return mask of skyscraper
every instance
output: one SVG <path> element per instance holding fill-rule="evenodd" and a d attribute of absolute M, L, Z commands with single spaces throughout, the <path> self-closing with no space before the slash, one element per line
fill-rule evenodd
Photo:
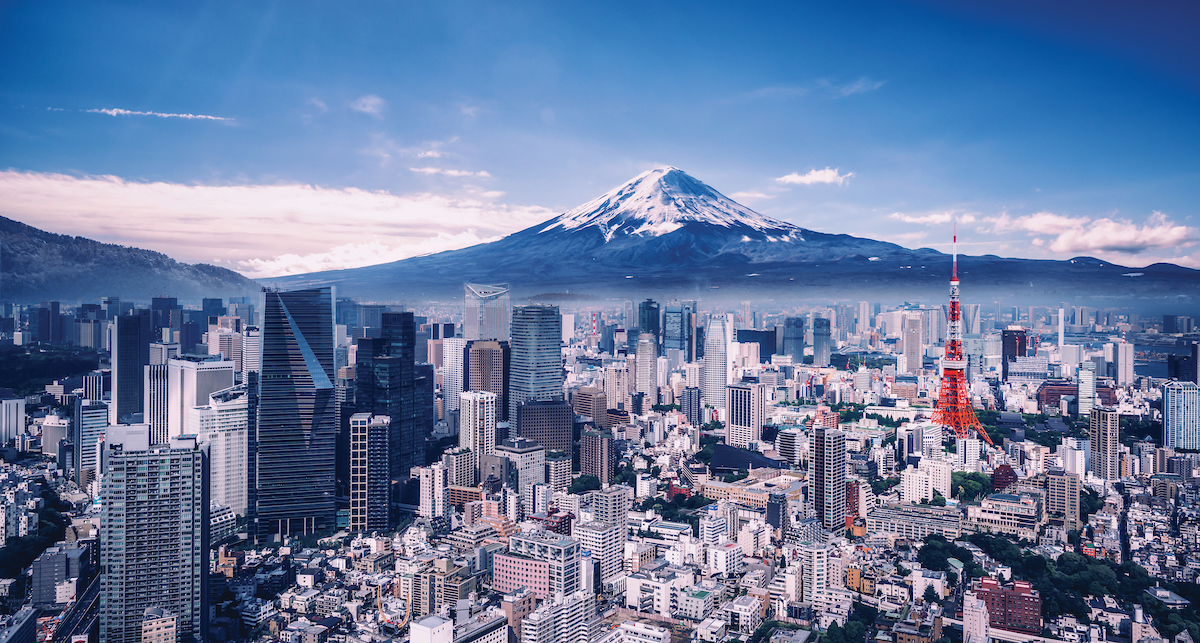
<path fill-rule="evenodd" d="M 1114 345 L 1115 369 L 1115 378 L 1117 386 L 1127 386 L 1133 384 L 1135 377 L 1134 365 L 1135 359 L 1134 344 L 1123 341 Z"/>
<path fill-rule="evenodd" d="M 751 442 L 761 441 L 762 427 L 766 419 L 765 391 L 762 384 L 746 384 L 728 385 L 726 392 L 727 400 L 726 443 L 730 446 L 738 448 L 748 448 Z"/>
<path fill-rule="evenodd" d="M 641 334 L 648 334 L 652 336 L 656 347 L 661 336 L 660 319 L 660 305 L 651 298 L 639 303 L 638 312 L 638 329 Z"/>
<path fill-rule="evenodd" d="M 169 360 L 167 367 L 168 382 L 167 433 L 161 440 L 152 435 L 155 444 L 166 443 L 166 437 L 197 433 L 197 428 L 190 424 L 192 409 L 208 404 L 210 394 L 233 387 L 235 379 L 235 363 L 216 356 L 187 356 Z"/>
<path fill-rule="evenodd" d="M 682 412 L 688 420 L 689 424 L 698 427 L 703 424 L 703 415 L 701 401 L 701 393 L 698 387 L 689 386 L 684 389 L 680 399 L 680 406 Z"/>
<path fill-rule="evenodd" d="M 726 407 L 725 393 L 729 378 L 729 359 L 728 354 L 729 332 L 729 322 L 727 314 L 711 315 L 705 333 L 705 351 L 702 395 L 706 404 L 711 407 L 721 409 Z"/>
<path fill-rule="evenodd" d="M 835 533 L 841 533 L 845 526 L 845 504 L 846 450 L 844 433 L 818 425 L 814 429 L 813 439 L 815 451 L 813 460 L 814 474 L 812 481 L 814 501 L 817 516 L 825 530 Z"/>
<path fill-rule="evenodd" d="M 189 410 L 192 416 L 191 426 L 195 427 L 198 440 L 208 444 L 208 457 L 210 476 L 210 499 L 213 503 L 230 507 L 236 515 L 246 516 L 251 504 L 249 500 L 252 482 L 250 475 L 250 426 L 257 408 L 255 397 L 257 387 L 249 383 L 244 383 L 211 394 L 207 405 Z"/>
<path fill-rule="evenodd" d="M 561 316 L 557 306 L 541 305 L 530 305 L 513 308 L 509 388 L 509 418 L 516 417 L 517 407 L 524 402 L 535 400 L 563 400 L 563 376 L 561 352 Z"/>
<path fill-rule="evenodd" d="M 494 340 L 503 341 L 508 340 L 510 331 L 510 299 L 508 284 L 491 285 L 473 284 L 468 283 L 464 285 L 465 297 L 465 304 L 463 330 L 463 338 L 469 340 Z"/>
<path fill-rule="evenodd" d="M 820 367 L 826 367 L 830 365 L 832 348 L 831 323 L 828 318 L 818 317 L 813 319 L 813 354 L 814 358 L 813 365 Z"/>
<path fill-rule="evenodd" d="M 922 325 L 923 319 L 920 313 L 910 312 L 904 314 L 901 323 L 902 347 L 905 366 L 902 372 L 913 373 L 920 371 L 923 366 L 923 352 L 922 336 L 923 332 Z"/>
<path fill-rule="evenodd" d="M 793 363 L 798 364 L 803 361 L 805 342 L 805 319 L 801 317 L 787 317 L 784 321 L 782 332 L 782 353 L 791 357 Z"/>
<path fill-rule="evenodd" d="M 570 404 L 563 400 L 537 400 L 524 403 L 518 407 L 515 422 L 517 433 L 520 437 L 534 441 L 550 450 L 571 453 L 573 444 L 574 412 Z M 607 410 L 601 412 L 602 422 L 607 426 Z M 604 393 L 599 393 L 600 401 L 604 401 Z"/>
<path fill-rule="evenodd" d="M 257 431 L 256 537 L 259 541 L 277 534 L 309 533 L 334 526 L 336 514 L 335 497 L 336 401 L 334 397 L 334 356 L 333 293 L 330 287 L 288 292 L 264 292 L 261 377 L 259 384 Z"/>
<path fill-rule="evenodd" d="M 1088 360 L 1080 365 L 1077 375 L 1077 399 L 1078 415 L 1083 418 L 1092 414 L 1096 399 L 1096 374 L 1094 361 Z"/>
<path fill-rule="evenodd" d="M 586 429 L 582 432 L 580 454 L 580 464 L 582 473 L 596 476 L 603 485 L 610 482 L 615 474 L 617 456 L 616 447 L 611 433 L 607 430 L 591 429 Z"/>
<path fill-rule="evenodd" d="M 1186 381 L 1171 381 L 1164 384 L 1162 388 L 1163 412 L 1163 434 L 1164 446 L 1172 448 L 1193 449 L 1200 449 L 1200 390 L 1194 382 Z"/>
<path fill-rule="evenodd" d="M 510 359 L 510 349 L 507 341 L 484 340 L 476 340 L 467 342 L 464 376 L 464 390 L 475 391 L 488 391 L 496 394 L 498 419 L 502 421 L 509 421 L 507 397 L 508 391 L 508 371 Z"/>
<path fill-rule="evenodd" d="M 861 301 L 858 305 L 855 329 L 856 334 L 863 335 L 869 332 L 872 327 L 872 321 L 871 308 L 869 302 Z"/>
<path fill-rule="evenodd" d="M 386 530 L 389 526 L 390 488 L 389 452 L 391 419 L 386 416 L 358 413 L 350 417 L 350 488 L 349 527 L 351 532 L 361 533 Z"/>
<path fill-rule="evenodd" d="M 1104 480 L 1116 480 L 1120 478 L 1119 471 L 1119 413 L 1115 408 L 1096 406 L 1090 414 L 1091 466 L 1093 475 Z"/>
<path fill-rule="evenodd" d="M 76 399 L 72 427 L 73 434 L 72 441 L 75 448 L 74 458 L 76 483 L 86 489 L 89 482 L 96 479 L 99 473 L 97 451 L 97 446 L 105 434 L 109 421 L 109 406 L 100 400 Z"/>
<path fill-rule="evenodd" d="M 1048 518 L 1051 525 L 1063 527 L 1067 530 L 1080 529 L 1080 479 L 1077 474 L 1069 472 L 1062 468 L 1053 467 L 1047 470 L 1046 484 L 1047 488 L 1047 499 L 1046 509 Z"/>
<path fill-rule="evenodd" d="M 1010 326 L 1002 332 L 1002 378 L 1007 380 L 1009 364 L 1019 357 L 1025 357 L 1029 354 L 1027 333 L 1026 329 L 1019 326 Z"/>
<path fill-rule="evenodd" d="M 685 305 L 667 305 L 663 313 L 663 334 L 662 347 L 664 351 L 677 350 L 684 352 L 684 362 L 694 359 L 691 348 L 692 342 L 692 313 Z"/>
<path fill-rule="evenodd" d="M 591 418 L 593 425 L 599 428 L 607 428 L 607 398 L 601 389 L 593 387 L 581 387 L 575 391 L 573 401 L 573 409 L 576 415 Z"/>
<path fill-rule="evenodd" d="M 476 454 L 476 463 L 481 455 L 495 455 L 496 437 L 497 397 L 494 393 L 483 391 L 468 391 L 460 394 L 460 409 L 461 415 L 459 433 L 459 446 L 467 448 Z"/>
<path fill-rule="evenodd" d="M 147 434 L 132 437 L 110 436 L 107 446 L 107 461 L 101 496 L 101 589 L 99 637 L 100 643 L 141 643 L 143 614 L 148 607 L 161 608 L 176 615 L 180 642 L 205 641 L 208 636 L 209 497 L 206 456 L 192 436 L 173 439 L 169 445 L 149 447 Z"/>
<path fill-rule="evenodd" d="M 636 392 L 644 396 L 644 408 L 648 408 L 658 403 L 657 358 L 657 345 L 653 334 L 641 333 L 637 345 L 636 384 Z"/>
<path fill-rule="evenodd" d="M 112 393 L 109 408 L 109 424 L 118 424 L 120 419 L 130 414 L 143 412 L 144 400 L 144 366 L 148 365 L 152 332 L 150 311 L 140 310 L 131 315 L 117 317 L 112 324 L 111 353 Z"/>
<path fill-rule="evenodd" d="M 443 348 L 443 371 L 442 380 L 443 408 L 448 417 L 450 412 L 457 411 L 459 403 L 459 394 L 466 390 L 464 378 L 467 340 L 456 337 L 447 337 L 442 340 Z"/>

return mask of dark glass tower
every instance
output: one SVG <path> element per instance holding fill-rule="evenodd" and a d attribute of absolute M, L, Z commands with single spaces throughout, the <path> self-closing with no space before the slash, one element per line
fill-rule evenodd
<path fill-rule="evenodd" d="M 558 306 L 540 305 L 514 307 L 511 324 L 512 333 L 509 384 L 509 419 L 517 418 L 517 408 L 524 402 L 538 400 L 562 400 L 563 371 L 560 346 L 562 336 L 560 312 Z"/>
<path fill-rule="evenodd" d="M 660 305 L 651 299 L 647 299 L 639 304 L 639 313 L 638 317 L 639 321 L 639 334 L 650 334 L 654 335 L 656 346 L 662 336 L 660 321 Z"/>
<path fill-rule="evenodd" d="M 144 374 L 143 367 L 149 364 L 149 346 L 152 334 L 152 318 L 149 310 L 140 310 L 131 315 L 117 317 L 114 321 L 114 339 L 111 350 L 112 390 L 109 424 L 117 424 L 120 419 L 130 414 L 143 412 L 144 387 L 143 382 Z"/>
<path fill-rule="evenodd" d="M 791 356 L 794 364 L 798 364 L 803 361 L 805 344 L 805 319 L 802 317 L 789 317 L 784 320 L 782 343 L 782 353 Z"/>
<path fill-rule="evenodd" d="M 332 287 L 288 292 L 265 292 L 261 336 L 261 365 L 258 402 L 257 451 L 256 535 L 260 542 L 278 534 L 308 533 L 333 527 L 335 523 L 335 451 L 337 412 L 334 385 L 334 332 Z"/>

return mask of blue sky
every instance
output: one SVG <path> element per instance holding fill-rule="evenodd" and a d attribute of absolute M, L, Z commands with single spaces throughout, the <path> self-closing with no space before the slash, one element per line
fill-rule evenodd
<path fill-rule="evenodd" d="M 964 10 L 949 2 L 729 3 L 274 3 L 6 3 L 0 9 L 0 213 L 41 228 L 155 249 L 184 260 L 215 262 L 258 276 L 367 264 L 493 239 L 569 209 L 656 165 L 673 164 L 760 212 L 810 228 L 946 249 L 951 216 L 958 217 L 965 252 L 1035 257 L 1098 256 L 1131 266 L 1166 260 L 1200 268 L 1197 198 L 1200 194 L 1200 47 L 1187 32 L 1198 11 L 1178 2 L 1131 10 L 1118 3 L 997 3 Z"/>

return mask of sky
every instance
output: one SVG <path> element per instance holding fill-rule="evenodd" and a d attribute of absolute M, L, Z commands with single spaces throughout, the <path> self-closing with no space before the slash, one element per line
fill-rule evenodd
<path fill-rule="evenodd" d="M 579 2 L 0 3 L 0 214 L 46 230 L 161 251 L 181 261 L 215 263 L 255 278 L 367 265 L 493 240 L 564 212 L 655 166 L 674 165 L 762 214 L 813 229 L 948 251 L 955 220 L 962 253 L 1061 259 L 1087 255 L 1137 267 L 1164 260 L 1200 269 L 1200 41 L 1191 33 L 1200 9 L 1185 2 L 942 2 L 841 2 L 837 3 Z"/>

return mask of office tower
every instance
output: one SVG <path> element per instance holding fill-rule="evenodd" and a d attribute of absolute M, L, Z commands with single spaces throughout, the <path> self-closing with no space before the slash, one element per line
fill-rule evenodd
<path fill-rule="evenodd" d="M 261 335 L 258 326 L 249 326 L 244 329 L 242 340 L 241 370 L 243 381 L 245 381 L 246 374 L 252 372 L 259 373 L 261 366 Z"/>
<path fill-rule="evenodd" d="M 1191 449 L 1200 449 L 1200 388 L 1192 381 L 1169 381 L 1162 386 L 1163 416 L 1163 434 L 1164 446 L 1172 448 Z"/>
<path fill-rule="evenodd" d="M 658 402 L 657 359 L 657 344 L 652 335 L 644 333 L 639 336 L 637 347 L 636 384 L 636 392 L 644 395 L 644 411 Z"/>
<path fill-rule="evenodd" d="M 1135 378 L 1134 365 L 1134 344 L 1128 343 L 1123 341 L 1114 345 L 1115 369 L 1116 369 L 1115 378 L 1117 386 L 1128 386 L 1133 384 Z"/>
<path fill-rule="evenodd" d="M 574 410 L 565 400 L 539 400 L 524 403 L 517 408 L 516 427 L 518 436 L 536 442 L 549 450 L 571 453 L 573 444 Z M 607 424 L 607 412 L 601 414 Z"/>
<path fill-rule="evenodd" d="M 151 444 L 164 444 L 168 442 L 170 401 L 169 390 L 169 366 L 164 362 L 150 364 L 144 367 L 143 396 L 143 421 L 151 426 Z"/>
<path fill-rule="evenodd" d="M 125 416 L 143 411 L 144 377 L 144 366 L 149 365 L 149 348 L 152 332 L 150 311 L 142 310 L 133 315 L 117 317 L 112 326 L 111 353 L 112 392 L 109 408 L 109 423 L 115 425 Z"/>
<path fill-rule="evenodd" d="M 478 456 L 495 454 L 496 438 L 496 413 L 497 397 L 494 393 L 483 391 L 469 391 L 460 394 L 460 407 L 461 415 L 459 433 L 459 446 L 469 449 Z"/>
<path fill-rule="evenodd" d="M 601 581 L 607 581 L 623 573 L 623 552 L 627 528 L 624 522 L 617 524 L 598 522 L 585 522 L 574 527 L 572 535 L 580 541 L 581 551 L 590 551 L 593 559 L 599 563 Z"/>
<path fill-rule="evenodd" d="M 76 399 L 72 426 L 73 436 L 71 440 L 74 445 L 75 481 L 85 490 L 89 482 L 98 478 L 99 468 L 97 446 L 104 438 L 110 417 L 109 406 L 100 400 Z"/>
<path fill-rule="evenodd" d="M 966 591 L 964 595 L 962 607 L 963 613 L 963 643 L 988 643 L 990 639 L 989 631 L 990 625 L 989 611 L 986 603 L 978 598 L 974 592 Z"/>
<path fill-rule="evenodd" d="M 601 625 L 596 618 L 596 594 L 588 588 L 571 594 L 556 595 L 548 598 L 537 608 L 520 621 L 518 643 L 588 643 L 597 639 L 597 632 Z M 632 641 L 634 637 L 629 637 L 622 640 Z"/>
<path fill-rule="evenodd" d="M 504 457 L 511 463 L 517 477 L 517 485 L 516 489 L 524 494 L 531 490 L 534 484 L 544 484 L 546 480 L 545 475 L 546 449 L 536 442 L 523 438 L 511 438 L 494 447 L 494 454 Z"/>
<path fill-rule="evenodd" d="M 107 297 L 100 297 L 100 306 L 104 313 L 104 319 L 113 320 L 121 315 L 121 303 L 119 297 Z"/>
<path fill-rule="evenodd" d="M 570 452 L 556 451 L 546 451 L 546 481 L 553 492 L 564 491 L 568 489 L 572 479 L 572 458 Z"/>
<path fill-rule="evenodd" d="M 575 415 L 586 417 L 591 419 L 593 425 L 598 428 L 607 429 L 607 399 L 605 393 L 600 389 L 593 387 L 582 387 L 575 392 L 573 400 L 573 408 Z"/>
<path fill-rule="evenodd" d="M 660 305 L 651 298 L 639 303 L 638 312 L 638 329 L 640 334 L 649 334 L 653 338 L 656 347 L 661 336 L 660 317 Z"/>
<path fill-rule="evenodd" d="M 813 319 L 813 354 L 814 358 L 813 365 L 820 367 L 826 367 L 830 365 L 832 347 L 831 328 L 830 319 L 818 317 Z"/>
<path fill-rule="evenodd" d="M 628 523 L 629 518 L 628 513 L 632 508 L 635 496 L 634 488 L 626 485 L 611 485 L 593 494 L 591 498 L 594 519 L 599 522 L 624 526 Z"/>
<path fill-rule="evenodd" d="M 383 305 L 373 304 L 359 304 L 357 307 L 357 323 L 353 333 L 353 337 L 378 337 L 382 326 L 382 316 L 387 307 Z"/>
<path fill-rule="evenodd" d="M 1119 412 L 1114 408 L 1098 406 L 1091 411 L 1090 420 L 1091 470 L 1096 477 L 1106 480 L 1116 480 L 1120 478 L 1119 471 Z"/>
<path fill-rule="evenodd" d="M 256 541 L 296 533 L 310 533 L 335 526 L 337 405 L 334 396 L 333 292 L 330 287 L 289 292 L 265 292 L 262 316 L 262 369 L 259 383 L 257 433 Z"/>
<path fill-rule="evenodd" d="M 1007 380 L 1009 364 L 1019 357 L 1029 356 L 1029 343 L 1026 329 L 1018 326 L 1010 326 L 1002 332 L 1002 378 Z"/>
<path fill-rule="evenodd" d="M 957 438 L 956 443 L 956 459 L 960 470 L 970 472 L 978 472 L 979 468 L 979 459 L 981 447 L 980 440 L 972 438 Z"/>
<path fill-rule="evenodd" d="M 25 401 L 22 397 L 14 399 L 7 399 L 0 401 L 0 446 L 7 445 L 25 431 L 26 418 L 25 407 Z"/>
<path fill-rule="evenodd" d="M 350 485 L 349 530 L 355 533 L 364 533 L 387 530 L 389 526 L 390 487 L 389 454 L 391 421 L 389 417 L 367 413 L 358 413 L 350 416 Z"/>
<path fill-rule="evenodd" d="M 560 346 L 561 342 L 561 317 L 557 306 L 541 305 L 518 306 L 513 309 L 509 388 L 509 418 L 515 417 L 519 405 L 531 400 L 563 400 L 563 372 Z"/>
<path fill-rule="evenodd" d="M 902 372 L 913 373 L 920 371 L 923 367 L 923 357 L 924 353 L 922 340 L 923 330 L 923 317 L 918 313 L 910 312 L 904 314 L 901 324 L 902 350 L 905 365 Z"/>
<path fill-rule="evenodd" d="M 691 350 L 692 340 L 692 313 L 683 305 L 667 305 L 663 313 L 663 336 L 662 347 L 664 351 L 675 350 L 684 352 L 684 361 L 690 361 L 694 358 Z"/>
<path fill-rule="evenodd" d="M 1047 516 L 1052 526 L 1061 526 L 1068 530 L 1079 529 L 1081 525 L 1080 518 L 1080 479 L 1079 475 L 1069 472 L 1062 468 L 1053 467 L 1047 470 L 1046 485 L 1047 493 L 1046 504 Z"/>
<path fill-rule="evenodd" d="M 497 411 L 499 421 L 509 421 L 507 397 L 508 389 L 508 373 L 510 357 L 510 349 L 507 341 L 484 340 L 475 340 L 467 342 L 464 377 L 464 390 L 475 391 L 488 391 L 497 395 Z"/>
<path fill-rule="evenodd" d="M 856 322 L 855 330 L 856 334 L 863 335 L 867 334 L 872 328 L 872 322 L 871 307 L 869 302 L 863 301 L 858 303 Z"/>
<path fill-rule="evenodd" d="M 725 397 L 726 387 L 729 382 L 729 325 L 728 315 L 711 315 L 705 333 L 705 344 L 704 367 L 702 394 L 706 405 L 719 409 L 725 408 Z"/>
<path fill-rule="evenodd" d="M 167 437 L 197 433 L 196 428 L 190 425 L 190 411 L 196 407 L 206 405 L 213 393 L 230 388 L 234 385 L 236 366 L 233 361 L 204 356 L 186 356 L 170 360 L 167 365 L 168 375 L 168 392 Z M 165 440 L 154 439 L 153 444 L 165 443 Z"/>
<path fill-rule="evenodd" d="M 817 425 L 813 437 L 814 449 L 813 466 L 814 504 L 817 516 L 825 530 L 838 534 L 845 528 L 845 504 L 846 450 L 844 432 Z"/>
<path fill-rule="evenodd" d="M 223 300 L 219 298 L 202 298 L 201 312 L 206 317 L 216 317 L 225 315 L 226 310 L 223 304 Z"/>
<path fill-rule="evenodd" d="M 148 435 L 138 437 L 109 436 L 101 497 L 100 566 L 99 643 L 141 643 L 144 611 L 153 606 L 175 614 L 180 642 L 205 641 L 208 637 L 208 601 L 209 525 L 208 469 L 205 454 L 193 436 L 172 439 L 169 445 L 149 446 Z"/>
<path fill-rule="evenodd" d="M 528 587 L 541 599 L 574 593 L 580 589 L 580 545 L 576 538 L 543 531 L 517 533 L 510 536 L 508 552 L 496 552 L 493 556 L 493 591 L 510 592 L 522 586 Z"/>
<path fill-rule="evenodd" d="M 436 462 L 428 466 L 414 468 L 413 472 L 419 480 L 420 496 L 418 513 L 421 517 L 430 518 L 447 517 L 449 509 L 449 505 L 447 501 L 447 493 L 448 479 L 447 470 L 442 463 Z"/>
<path fill-rule="evenodd" d="M 726 442 L 729 446 L 740 448 L 749 448 L 750 443 L 761 441 L 762 426 L 766 419 L 766 397 L 763 384 L 739 384 L 728 386 L 726 391 L 727 403 Z"/>
<path fill-rule="evenodd" d="M 1077 396 L 1078 416 L 1083 417 L 1090 415 L 1096 403 L 1096 373 L 1094 361 L 1089 360 L 1080 365 L 1077 375 Z"/>
<path fill-rule="evenodd" d="M 690 425 L 698 427 L 703 425 L 703 409 L 701 401 L 701 393 L 699 387 L 689 386 L 684 389 L 679 401 L 681 411 L 687 419 Z"/>
<path fill-rule="evenodd" d="M 467 339 L 452 337 L 443 338 L 443 371 L 442 378 L 443 408 L 446 414 L 458 410 L 459 396 L 466 389 L 464 380 Z"/>
<path fill-rule="evenodd" d="M 251 479 L 249 474 L 250 460 L 250 423 L 257 406 L 254 399 L 256 392 L 249 384 L 241 384 L 210 394 L 207 405 L 196 407 L 190 410 L 191 419 L 190 426 L 194 427 L 199 441 L 208 444 L 208 457 L 210 477 L 210 499 L 212 503 L 230 507 L 236 515 L 246 516 L 250 507 L 249 494 Z"/>
<path fill-rule="evenodd" d="M 166 365 L 172 359 L 180 358 L 181 352 L 181 344 L 174 342 L 152 342 L 149 346 L 149 365 Z"/>
<path fill-rule="evenodd" d="M 581 436 L 580 459 L 581 473 L 596 476 L 602 484 L 608 484 L 615 475 L 618 456 L 612 434 L 608 430 L 596 429 L 585 429 Z"/>
<path fill-rule="evenodd" d="M 465 297 L 465 307 L 463 321 L 463 337 L 468 340 L 508 340 L 510 331 L 510 299 L 508 284 L 491 285 L 473 284 L 468 283 L 464 285 Z"/>
<path fill-rule="evenodd" d="M 171 328 L 172 312 L 181 308 L 176 297 L 153 297 L 150 311 L 152 315 L 152 323 L 156 336 L 159 329 L 166 328 Z"/>
<path fill-rule="evenodd" d="M 794 365 L 803 362 L 805 343 L 805 317 L 786 317 L 782 329 L 782 354 L 790 356 Z"/>
<path fill-rule="evenodd" d="M 801 595 L 800 600 L 806 602 L 815 602 L 825 592 L 829 585 L 828 570 L 829 553 L 831 548 L 827 545 L 818 543 L 803 543 L 798 551 L 801 569 Z"/>

